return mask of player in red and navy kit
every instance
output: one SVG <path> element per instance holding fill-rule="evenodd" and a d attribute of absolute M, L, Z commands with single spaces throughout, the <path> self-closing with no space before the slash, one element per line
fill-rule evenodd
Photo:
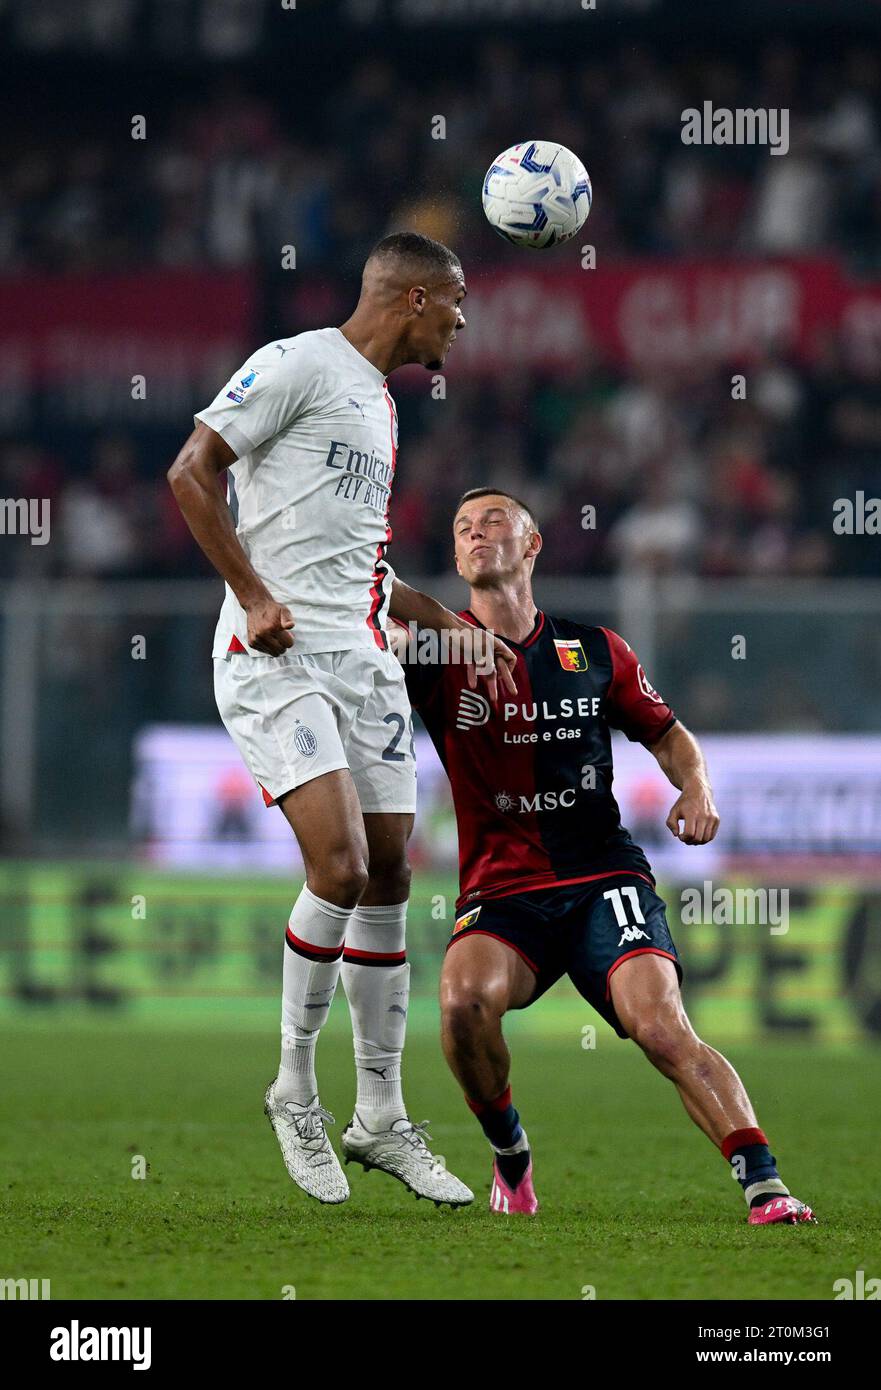
<path fill-rule="evenodd" d="M 504 690 L 494 704 L 472 684 L 462 664 L 405 665 L 408 690 L 451 780 L 460 843 L 460 898 L 441 978 L 444 1053 L 495 1153 L 490 1208 L 503 1213 L 537 1211 L 529 1143 L 511 1098 L 508 1052 L 500 1023 L 508 1009 L 527 1007 L 565 974 L 622 1038 L 632 1038 L 675 1085 L 689 1115 L 732 1164 L 746 1196 L 750 1224 L 812 1220 L 812 1212 L 784 1186 L 744 1087 L 729 1062 L 696 1036 L 683 1009 L 680 993 L 681 967 L 647 858 L 622 825 L 612 789 L 611 729 L 645 745 L 680 793 L 665 823 L 685 844 L 702 845 L 714 838 L 719 824 L 701 748 L 650 683 L 630 646 L 613 631 L 548 616 L 535 607 L 530 577 L 542 540 L 527 506 L 505 493 L 483 487 L 464 494 L 456 512 L 454 534 L 457 570 L 471 587 L 470 605 L 459 617 L 500 636 L 516 654 L 516 696 Z"/>

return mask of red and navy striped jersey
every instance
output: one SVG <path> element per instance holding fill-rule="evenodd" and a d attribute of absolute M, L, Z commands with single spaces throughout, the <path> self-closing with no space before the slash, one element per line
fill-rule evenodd
<path fill-rule="evenodd" d="M 516 697 L 502 689 L 493 708 L 480 681 L 476 690 L 469 689 L 465 664 L 404 664 L 410 701 L 421 717 L 449 776 L 457 820 L 460 852 L 460 896 L 456 907 L 480 899 L 582 881 L 617 872 L 641 873 L 652 882 L 649 861 L 622 824 L 613 791 L 611 729 L 622 730 L 630 740 L 652 744 L 675 723 L 675 715 L 650 684 L 634 652 L 620 636 L 607 628 L 586 626 L 538 612 L 532 633 L 521 643 L 504 639 L 516 654 Z M 459 615 L 478 626 L 476 618 L 467 610 Z"/>

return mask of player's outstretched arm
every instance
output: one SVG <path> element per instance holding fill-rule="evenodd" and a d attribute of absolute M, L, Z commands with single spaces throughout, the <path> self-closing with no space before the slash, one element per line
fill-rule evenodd
<path fill-rule="evenodd" d="M 672 834 L 686 844 L 706 844 L 714 838 L 719 828 L 720 819 L 715 807 L 705 759 L 696 738 L 678 721 L 656 742 L 648 746 L 668 779 L 681 793 L 665 821 Z"/>
<path fill-rule="evenodd" d="M 279 655 L 292 645 L 294 620 L 288 608 L 275 601 L 251 565 L 237 538 L 231 514 L 218 483 L 218 476 L 237 459 L 234 451 L 218 433 L 200 421 L 168 471 L 168 480 L 183 515 L 195 539 L 210 562 L 229 585 L 247 615 L 249 646 L 270 655 Z"/>
<path fill-rule="evenodd" d="M 404 623 L 414 622 L 420 627 L 438 631 L 451 630 L 475 634 L 474 625 L 459 617 L 435 599 L 395 578 L 392 585 L 389 608 L 390 617 Z M 498 699 L 498 680 L 512 695 L 517 693 L 513 674 L 517 656 L 507 645 L 493 634 L 485 632 L 485 640 L 489 643 L 488 660 L 480 665 L 475 662 L 466 663 L 468 684 L 472 689 L 476 687 L 478 674 L 486 678 L 489 697 L 494 704 Z"/>

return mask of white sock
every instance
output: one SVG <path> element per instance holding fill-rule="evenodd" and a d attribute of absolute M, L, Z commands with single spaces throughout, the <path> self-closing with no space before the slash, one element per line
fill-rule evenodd
<path fill-rule="evenodd" d="M 500 1148 L 491 1144 L 491 1147 L 496 1154 L 503 1156 L 511 1156 L 528 1150 L 530 1146 L 525 1130 L 521 1127 L 522 1130 L 520 1139 L 513 1146 L 506 1148 Z"/>
<path fill-rule="evenodd" d="M 366 1128 L 374 1131 L 390 1128 L 395 1121 L 407 1117 L 401 1087 L 401 1060 L 409 1001 L 409 968 L 405 952 L 406 902 L 387 906 L 357 906 L 347 927 L 341 974 L 352 1020 L 357 1083 L 356 1113 Z"/>
<path fill-rule="evenodd" d="M 286 934 L 283 974 L 282 1022 L 282 1050 L 275 1095 L 281 1100 L 308 1104 L 318 1093 L 314 1059 L 318 1034 L 328 1015 L 339 977 L 343 944 L 352 909 L 343 908 L 319 898 L 304 886 L 292 910 Z"/>
<path fill-rule="evenodd" d="M 744 1189 L 744 1195 L 747 1206 L 751 1207 L 755 1197 L 767 1197 L 769 1201 L 774 1198 L 791 1195 L 788 1188 L 780 1178 L 760 1180 Z"/>

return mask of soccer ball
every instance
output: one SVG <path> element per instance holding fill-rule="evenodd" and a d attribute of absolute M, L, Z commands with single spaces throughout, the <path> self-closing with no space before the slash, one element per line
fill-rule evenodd
<path fill-rule="evenodd" d="M 484 179 L 482 198 L 484 212 L 493 229 L 517 246 L 540 249 L 564 242 L 575 236 L 585 222 L 591 206 L 592 192 L 589 176 L 580 160 L 566 147 L 550 142 L 529 141 L 509 148 L 493 161 Z"/>

